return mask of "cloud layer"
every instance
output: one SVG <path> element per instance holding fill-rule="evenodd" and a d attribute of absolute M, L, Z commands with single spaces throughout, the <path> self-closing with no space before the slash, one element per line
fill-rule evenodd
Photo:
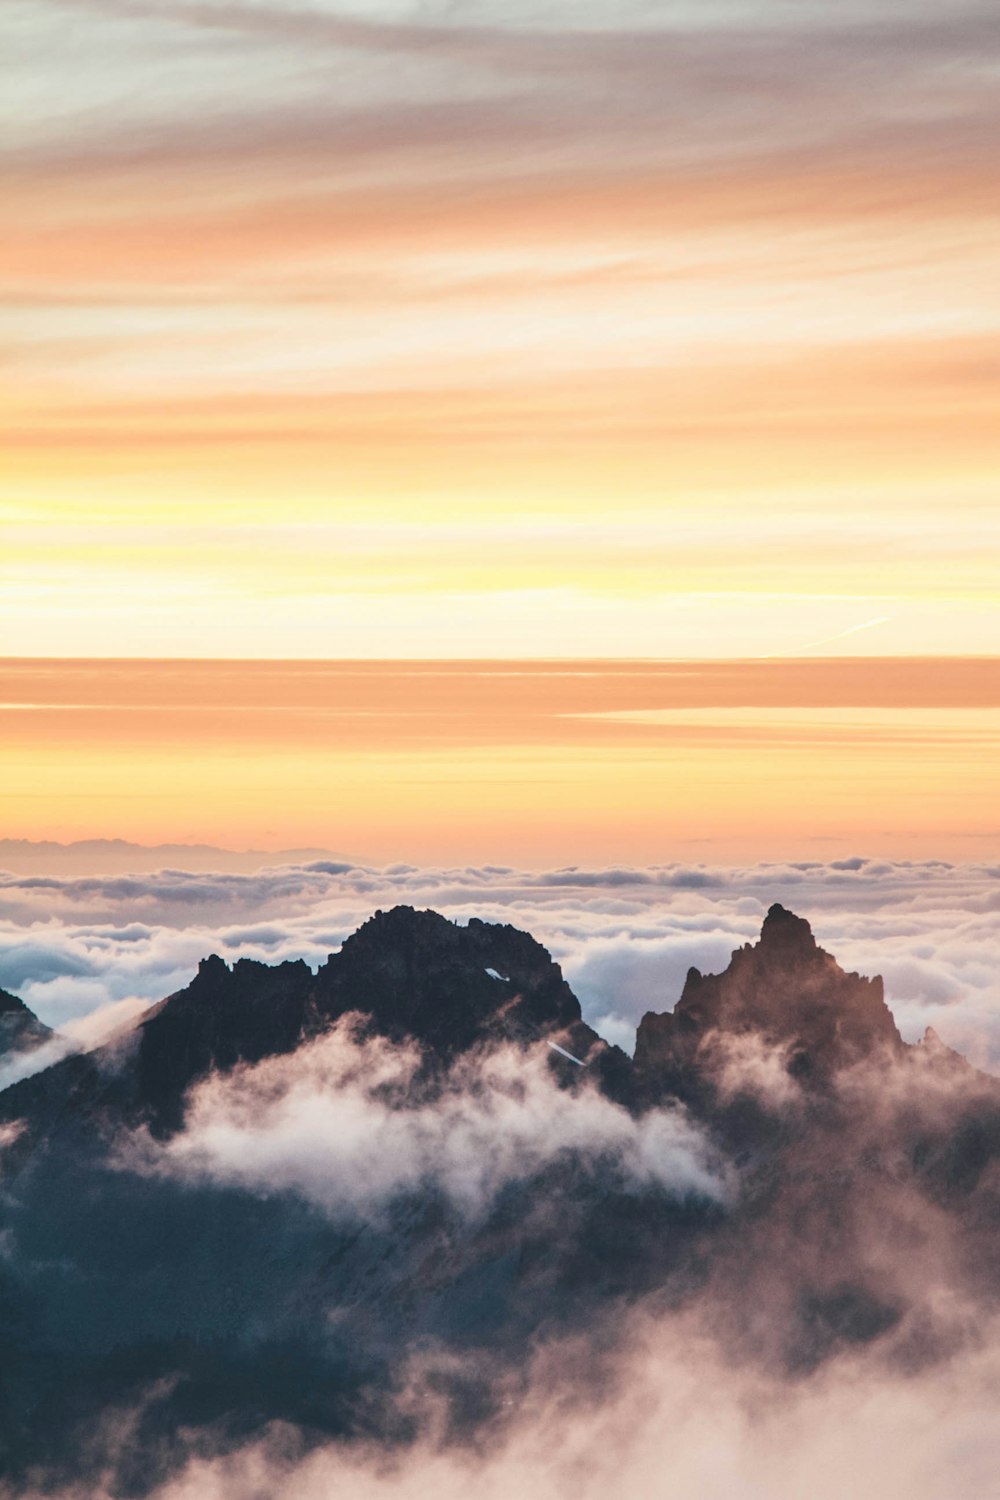
<path fill-rule="evenodd" d="M 984 1327 L 982 1343 L 944 1367 L 908 1378 L 870 1369 L 861 1357 L 845 1360 L 819 1378 L 798 1384 L 749 1378 L 726 1362 L 690 1317 L 651 1320 L 642 1309 L 627 1317 L 620 1330 L 626 1354 L 593 1382 L 567 1374 L 584 1352 L 577 1341 L 550 1341 L 532 1353 L 527 1386 L 509 1400 L 506 1420 L 474 1447 L 450 1444 L 436 1426 L 432 1355 L 411 1361 L 401 1401 L 421 1413 L 422 1439 L 400 1452 L 362 1444 L 330 1444 L 304 1452 L 300 1435 L 278 1423 L 266 1437 L 222 1458 L 193 1455 L 184 1472 L 156 1489 L 155 1500 L 325 1500 L 334 1493 L 342 1500 L 462 1500 L 471 1493 L 493 1500 L 528 1494 L 536 1500 L 599 1500 L 615 1491 L 643 1500 L 694 1495 L 709 1500 L 841 1500 L 847 1492 L 863 1500 L 979 1500 L 992 1493 L 998 1459 L 994 1392 L 999 1374 L 995 1327 Z M 142 1409 L 109 1415 L 104 1426 L 109 1449 L 128 1440 Z M 113 1491 L 111 1477 L 60 1490 L 58 1500 L 107 1500 Z"/>
<path fill-rule="evenodd" d="M 917 1040 L 927 1025 L 981 1066 L 1000 1067 L 1000 865 L 873 861 L 856 859 L 725 868 L 691 865 L 522 871 L 493 866 L 446 869 L 397 865 L 379 869 L 328 860 L 262 870 L 252 875 L 171 872 L 72 879 L 6 876 L 0 878 L 0 985 L 19 994 L 51 1026 L 85 1022 L 87 1041 L 137 1008 L 187 984 L 200 958 L 215 950 L 229 961 L 244 955 L 272 962 L 299 957 L 316 966 L 375 909 L 401 903 L 432 907 L 460 922 L 474 915 L 527 928 L 552 951 L 580 999 L 587 1019 L 608 1039 L 630 1050 L 643 1012 L 673 1008 L 691 964 L 708 973 L 724 968 L 733 949 L 756 936 L 768 904 L 777 899 L 811 920 L 818 939 L 848 970 L 885 976 L 887 997 L 906 1039 Z"/>
<path fill-rule="evenodd" d="M 800 1495 L 976 1500 L 988 1493 L 998 1454 L 992 1400 L 997 1372 L 994 1164 L 975 1142 L 996 1137 L 997 1113 L 989 1082 L 928 1046 L 851 1065 L 815 1096 L 788 1076 L 782 1052 L 715 1034 L 705 1044 L 723 1104 L 754 1098 L 778 1130 L 753 1136 L 740 1115 L 731 1162 L 673 1108 L 634 1117 L 592 1092 L 588 1075 L 539 1049 L 469 1054 L 444 1073 L 421 1069 L 417 1052 L 365 1036 L 349 1020 L 295 1052 L 195 1085 L 183 1130 L 164 1141 L 124 1130 L 114 1141 L 113 1171 L 100 1157 L 75 1204 L 64 1213 L 57 1152 L 44 1153 L 13 1195 L 7 1266 L 45 1294 L 77 1364 L 76 1338 L 110 1347 L 194 1340 L 196 1375 L 214 1390 L 215 1366 L 200 1367 L 203 1344 L 230 1338 L 272 1378 L 272 1339 L 307 1329 L 329 1353 L 388 1357 L 374 1427 L 309 1426 L 311 1384 L 264 1387 L 249 1426 L 236 1384 L 237 1430 L 209 1416 L 185 1425 L 194 1380 L 173 1348 L 93 1423 L 93 1454 L 70 1453 L 69 1468 L 88 1477 L 66 1500 L 103 1500 L 136 1464 L 162 1479 L 157 1500 L 414 1496 L 604 1496 L 615 1485 L 642 1499 L 689 1491 L 716 1500 L 797 1500 Z M 373 908 L 401 900 L 530 926 L 560 955 L 595 1020 L 625 1029 L 647 1006 L 669 1005 L 688 962 L 719 969 L 776 897 L 810 917 L 822 942 L 851 966 L 890 969 L 910 989 L 897 1014 L 956 1016 L 987 1054 L 995 1041 L 992 991 L 967 976 L 990 972 L 999 872 L 990 866 L 887 865 L 861 859 L 723 870 L 691 866 L 557 870 L 367 868 L 329 861 L 245 873 L 8 880 L 6 932 L 50 948 L 45 980 L 85 1010 L 98 987 L 109 1004 L 116 956 L 132 954 L 131 986 L 159 984 L 189 946 L 314 960 Z M 119 1255 L 130 1276 L 113 1309 L 78 1288 L 112 1285 Z M 46 936 L 39 936 L 36 902 L 47 902 Z M 74 955 L 75 971 L 59 975 L 58 954 Z M 957 987 L 953 1003 L 941 999 L 941 975 Z"/>
<path fill-rule="evenodd" d="M 419 1054 L 379 1039 L 361 1039 L 344 1023 L 302 1049 L 197 1085 L 190 1098 L 184 1131 L 161 1148 L 149 1140 L 132 1141 L 123 1158 L 123 1167 L 244 1188 L 266 1194 L 296 1191 L 335 1218 L 383 1221 L 394 1199 L 434 1189 L 464 1214 L 473 1218 L 488 1211 L 508 1184 L 536 1176 L 549 1168 L 583 1163 L 635 1188 L 658 1187 L 669 1194 L 722 1200 L 725 1182 L 705 1140 L 678 1110 L 657 1110 L 637 1119 L 586 1085 L 574 1091 L 557 1088 L 543 1048 L 528 1055 L 509 1048 L 461 1060 L 429 1097 L 400 1106 L 419 1069 Z"/>
<path fill-rule="evenodd" d="M 571 1359 L 575 1351 L 551 1349 L 538 1363 L 537 1380 L 507 1435 L 478 1453 L 439 1451 L 430 1442 L 396 1463 L 375 1452 L 323 1451 L 298 1464 L 283 1461 L 281 1436 L 228 1462 L 196 1463 L 180 1481 L 165 1488 L 158 1500 L 227 1500 L 249 1493 L 313 1500 L 335 1493 L 347 1500 L 420 1500 L 429 1494 L 455 1500 L 472 1492 L 492 1500 L 528 1493 L 539 1500 L 598 1500 L 615 1491 L 646 1500 L 677 1494 L 711 1500 L 841 1500 L 846 1492 L 865 1500 L 934 1500 L 946 1493 L 965 1500 L 991 1493 L 998 1448 L 991 1394 L 998 1372 L 995 1345 L 959 1360 L 952 1369 L 910 1380 L 874 1378 L 859 1361 L 810 1386 L 772 1388 L 739 1378 L 682 1322 L 650 1328 L 637 1319 L 629 1331 L 632 1352 L 609 1399 L 588 1400 L 585 1392 L 553 1394 L 545 1380 L 560 1357 Z"/>

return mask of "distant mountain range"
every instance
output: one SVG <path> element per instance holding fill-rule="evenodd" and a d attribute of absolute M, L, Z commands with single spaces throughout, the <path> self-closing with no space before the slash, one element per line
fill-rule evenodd
<path fill-rule="evenodd" d="M 634 1059 L 599 1038 L 550 955 L 526 932 L 473 919 L 465 927 L 408 906 L 374 914 L 321 968 L 205 958 L 191 982 L 98 1051 L 72 1055 L 0 1093 L 4 1177 L 0 1445 L 12 1488 L 112 1474 L 120 1493 L 144 1494 L 193 1452 L 224 1452 L 281 1421 L 304 1443 L 369 1440 L 405 1446 L 421 1431 L 402 1388 L 416 1351 L 435 1350 L 434 1395 L 447 1408 L 447 1441 L 463 1442 L 505 1421 L 531 1347 L 566 1334 L 606 1352 L 625 1309 L 695 1310 L 731 1360 L 797 1379 L 850 1352 L 916 1369 L 946 1358 L 963 1336 L 953 1309 L 994 1310 L 1000 1291 L 1000 1085 L 928 1034 L 917 1046 L 903 1043 L 877 980 L 843 972 L 800 917 L 773 905 L 756 944 L 741 947 L 720 976 L 691 970 L 678 1003 L 641 1021 Z M 0 994 L 0 1046 L 24 1050 L 52 1036 L 13 995 Z"/>
<path fill-rule="evenodd" d="M 168 867 L 181 867 L 188 871 L 252 872 L 264 866 L 299 863 L 330 857 L 330 850 L 315 848 L 289 849 L 272 851 L 227 849 L 205 844 L 171 844 L 145 845 L 120 839 L 96 839 L 67 842 L 5 838 L 0 840 L 0 870 L 17 874 L 66 876 L 88 874 L 148 873 Z"/>

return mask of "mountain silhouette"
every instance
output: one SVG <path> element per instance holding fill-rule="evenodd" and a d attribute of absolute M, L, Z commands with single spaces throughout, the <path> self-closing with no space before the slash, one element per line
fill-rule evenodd
<path fill-rule="evenodd" d="M 444 1063 L 471 1048 L 507 1041 L 526 1046 L 549 1040 L 585 1062 L 610 1090 L 626 1089 L 631 1069 L 627 1055 L 603 1041 L 582 1019 L 580 1005 L 547 951 L 526 932 L 473 919 L 461 928 L 436 913 L 403 906 L 375 914 L 314 974 L 302 960 L 273 966 L 243 958 L 230 967 L 216 954 L 202 960 L 190 985 L 148 1010 L 130 1037 L 85 1056 L 76 1055 L 0 1096 L 0 1117 L 47 1125 L 49 1097 L 59 1101 L 58 1120 L 73 1127 L 96 1113 L 137 1123 L 146 1119 L 158 1134 L 180 1128 L 187 1089 L 208 1074 L 290 1052 L 349 1013 L 361 1016 L 368 1031 L 398 1042 L 408 1040 L 424 1045 L 430 1057 Z M 75 1101 L 74 1111 L 64 1108 L 67 1097 Z"/>
<path fill-rule="evenodd" d="M 456 1442 L 500 1420 L 524 1372 L 524 1350 L 550 1338 L 576 1338 L 593 1350 L 613 1348 L 624 1309 L 696 1310 L 730 1357 L 797 1379 L 847 1351 L 878 1350 L 910 1366 L 946 1358 L 957 1336 L 942 1308 L 993 1308 L 1000 1291 L 994 1232 L 1000 1217 L 1000 1086 L 929 1034 L 916 1046 L 903 1042 L 877 980 L 845 973 L 816 942 L 807 921 L 772 905 L 757 943 L 737 949 L 723 974 L 690 973 L 676 1006 L 643 1017 L 633 1059 L 597 1036 L 551 955 L 525 931 L 472 919 L 466 926 L 406 906 L 373 915 L 320 967 L 204 958 L 191 982 L 94 1052 L 73 1055 L 0 1092 L 4 1172 L 0 1453 L 13 1482 L 87 1483 L 90 1464 L 125 1494 L 146 1494 L 192 1452 L 223 1452 L 280 1422 L 306 1443 L 366 1439 L 402 1445 L 421 1435 L 398 1384 L 416 1351 L 437 1350 L 436 1394 Z M 27 1038 L 49 1035 L 15 997 L 2 996 L 0 1014 Z M 93 1436 L 115 1428 L 113 1450 Z"/>
<path fill-rule="evenodd" d="M 54 1037 L 52 1030 L 43 1024 L 20 999 L 0 988 L 0 1060 L 15 1053 L 32 1051 Z"/>
<path fill-rule="evenodd" d="M 882 980 L 845 973 L 832 956 L 817 945 L 808 922 L 775 903 L 766 914 L 759 941 L 736 950 L 723 974 L 703 976 L 695 967 L 689 970 L 681 997 L 671 1013 L 647 1013 L 636 1030 L 635 1072 L 653 1095 L 673 1094 L 692 1103 L 710 1085 L 717 1060 L 712 1039 L 753 1037 L 766 1047 L 783 1050 L 788 1073 L 802 1081 L 827 1079 L 839 1069 L 882 1053 L 901 1054 L 904 1044 L 885 1000 Z"/>

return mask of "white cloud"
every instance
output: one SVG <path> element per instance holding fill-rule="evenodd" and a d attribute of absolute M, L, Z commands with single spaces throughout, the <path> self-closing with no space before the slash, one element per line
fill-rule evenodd
<path fill-rule="evenodd" d="M 271 962 L 298 957 L 317 967 L 374 909 L 400 903 L 433 907 L 458 921 L 477 916 L 525 927 L 553 952 L 581 1000 L 585 1015 L 606 1037 L 629 1048 L 643 1012 L 673 1007 L 690 964 L 710 973 L 724 967 L 733 948 L 756 937 L 767 906 L 776 899 L 811 919 L 818 939 L 848 970 L 885 975 L 887 998 L 907 1039 L 916 1040 L 928 1024 L 983 1066 L 1000 1066 L 1000 865 L 871 861 L 854 859 L 722 867 L 680 865 L 521 871 L 503 867 L 421 868 L 404 864 L 378 869 L 327 860 L 242 874 L 168 871 L 152 874 L 71 879 L 0 877 L 0 984 L 19 993 L 48 1024 L 62 1026 L 120 999 L 157 1000 L 189 982 L 199 958 L 213 951 Z"/>
<path fill-rule="evenodd" d="M 162 1146 L 141 1135 L 121 1147 L 121 1163 L 130 1169 L 238 1186 L 266 1194 L 295 1190 L 335 1218 L 379 1219 L 395 1198 L 431 1189 L 441 1191 L 458 1210 L 471 1217 L 484 1213 L 507 1183 L 528 1178 L 554 1164 L 602 1165 L 633 1186 L 656 1186 L 677 1196 L 723 1197 L 723 1178 L 703 1137 L 678 1109 L 660 1109 L 637 1119 L 587 1085 L 573 1092 L 556 1086 L 543 1047 L 527 1053 L 510 1047 L 465 1057 L 454 1064 L 441 1090 L 403 1106 L 402 1094 L 412 1086 L 420 1065 L 420 1054 L 378 1038 L 362 1038 L 346 1017 L 336 1028 L 293 1053 L 208 1078 L 191 1092 L 184 1131 Z"/>

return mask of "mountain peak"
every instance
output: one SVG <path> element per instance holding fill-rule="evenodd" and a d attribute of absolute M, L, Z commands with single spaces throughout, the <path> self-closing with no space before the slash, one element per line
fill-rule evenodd
<path fill-rule="evenodd" d="M 880 1050 L 901 1051 L 903 1044 L 884 999 L 881 980 L 847 973 L 818 945 L 806 920 L 776 903 L 766 913 L 758 942 L 737 948 L 724 972 L 713 975 L 692 968 L 673 1012 L 646 1014 L 638 1030 L 634 1066 L 584 1022 L 578 1001 L 548 951 L 526 931 L 474 917 L 462 925 L 433 911 L 403 905 L 374 913 L 315 974 L 301 959 L 273 966 L 243 958 L 230 965 L 215 953 L 202 960 L 190 985 L 153 1007 L 138 1028 L 129 1108 L 168 1132 L 182 1123 L 186 1090 L 200 1077 L 293 1050 L 346 1015 L 358 1015 L 365 1030 L 394 1042 L 414 1043 L 444 1064 L 473 1048 L 504 1043 L 530 1047 L 552 1043 L 557 1052 L 585 1063 L 612 1096 L 641 1102 L 673 1094 L 693 1104 L 711 1104 L 731 1040 L 759 1039 L 799 1081 L 819 1080 Z M 0 993 L 0 1020 L 34 1019 L 18 999 Z"/>
<path fill-rule="evenodd" d="M 530 935 L 509 925 L 490 923 L 474 918 L 462 926 L 433 911 L 401 906 L 378 912 L 348 938 L 317 976 L 321 1009 L 333 1017 L 347 1010 L 361 1010 L 370 1017 L 372 1028 L 393 1037 L 410 1037 L 447 1057 L 487 1039 L 533 1039 L 550 1030 L 583 1026 L 579 1004 L 547 950 Z"/>
<path fill-rule="evenodd" d="M 52 1030 L 41 1022 L 20 998 L 0 988 L 0 1056 L 10 1053 L 32 1050 L 54 1037 Z"/>
<path fill-rule="evenodd" d="M 456 926 L 440 913 L 428 908 L 420 909 L 402 903 L 387 909 L 378 908 L 346 941 L 353 942 L 363 935 L 370 936 L 401 935 L 407 933 L 439 933 L 446 928 L 452 928 Z"/>
<path fill-rule="evenodd" d="M 779 903 L 773 903 L 769 909 L 762 925 L 758 947 L 768 954 L 788 956 L 797 955 L 809 957 L 820 952 L 808 921 L 788 910 Z"/>
<path fill-rule="evenodd" d="M 149 1010 L 135 1030 L 137 1044 L 127 1068 L 115 1067 L 115 1098 L 133 1119 L 146 1118 L 156 1133 L 168 1134 L 182 1125 L 187 1089 L 205 1075 L 291 1052 L 348 1014 L 360 1016 L 364 1030 L 400 1043 L 415 1042 L 431 1057 L 446 1062 L 477 1046 L 507 1042 L 532 1047 L 549 1041 L 590 1066 L 608 1087 L 623 1089 L 630 1065 L 626 1055 L 604 1043 L 582 1019 L 579 1003 L 547 950 L 527 932 L 474 918 L 462 926 L 435 912 L 399 906 L 370 917 L 315 974 L 302 959 L 273 965 L 241 957 L 230 966 L 216 953 L 202 959 L 190 983 Z M 100 1070 L 100 1052 L 87 1064 L 96 1075 Z"/>
<path fill-rule="evenodd" d="M 703 975 L 695 968 L 689 972 L 682 995 L 672 1013 L 646 1015 L 638 1028 L 635 1058 L 637 1073 L 658 1090 L 671 1090 L 683 1096 L 710 1087 L 721 1040 L 754 1035 L 767 1047 L 781 1050 L 795 1076 L 822 1078 L 883 1048 L 898 1051 L 904 1046 L 884 998 L 882 980 L 845 972 L 831 955 L 816 944 L 809 922 L 776 903 L 766 913 L 759 941 L 736 950 L 723 974 Z"/>

